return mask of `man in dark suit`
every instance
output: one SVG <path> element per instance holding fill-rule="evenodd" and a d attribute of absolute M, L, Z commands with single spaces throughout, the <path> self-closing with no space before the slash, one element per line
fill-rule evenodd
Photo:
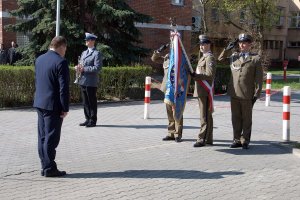
<path fill-rule="evenodd" d="M 57 177 L 66 175 L 66 171 L 59 171 L 55 162 L 56 148 L 59 144 L 63 119 L 68 114 L 69 108 L 69 69 L 67 60 L 64 58 L 67 46 L 66 38 L 59 36 L 52 38 L 49 51 L 37 58 L 35 62 L 35 82 L 36 88 L 33 107 L 37 108 L 38 120 L 38 150 L 42 168 L 41 175 L 47 177 Z"/>
<path fill-rule="evenodd" d="M 88 49 L 82 52 L 79 63 L 75 68 L 75 69 L 80 75 L 77 83 L 80 85 L 83 102 L 84 109 L 85 121 L 79 124 L 80 126 L 91 127 L 95 127 L 97 122 L 97 99 L 96 94 L 99 81 L 99 74 L 101 70 L 102 66 L 102 58 L 101 54 L 95 47 L 95 43 L 97 36 L 93 34 L 89 33 L 85 33 L 85 42 Z"/>
<path fill-rule="evenodd" d="M 15 42 L 13 40 L 11 43 L 11 48 L 8 49 L 8 61 L 9 65 L 14 65 L 14 64 L 17 60 L 17 56 L 16 47 L 17 47 Z"/>
<path fill-rule="evenodd" d="M 5 51 L 2 43 L 0 45 L 0 64 L 3 65 L 7 64 L 7 54 L 6 49 Z"/>

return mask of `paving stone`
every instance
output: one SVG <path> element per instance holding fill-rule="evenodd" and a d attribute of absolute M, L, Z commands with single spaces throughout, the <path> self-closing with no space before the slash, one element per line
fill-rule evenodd
<path fill-rule="evenodd" d="M 287 199 L 300 199 L 300 159 L 286 149 L 274 144 L 281 141 L 282 123 L 282 94 L 278 93 L 274 97 L 270 107 L 265 107 L 263 101 L 257 101 L 254 107 L 252 138 L 249 150 L 235 149 L 228 148 L 232 140 L 232 130 L 229 98 L 225 96 L 215 97 L 214 130 L 214 146 L 199 148 L 193 148 L 199 129 L 199 109 L 196 99 L 189 99 L 184 114 L 183 142 L 178 144 L 174 142 L 165 142 L 161 140 L 167 133 L 167 118 L 164 104 L 160 101 L 152 101 L 150 107 L 150 119 L 144 121 L 143 116 L 144 106 L 142 101 L 107 104 L 100 103 L 98 109 L 99 123 L 97 127 L 89 129 L 77 126 L 83 119 L 83 109 L 79 106 L 71 106 L 70 112 L 63 124 L 61 141 L 57 149 L 57 161 L 59 169 L 66 170 L 68 174 L 65 178 L 46 178 L 40 176 L 40 166 L 37 150 L 37 116 L 34 109 L 26 109 L 4 110 L 0 111 L 1 128 L 0 133 L 0 199 L 8 200 L 15 199 L 50 199 L 99 199 L 103 200 L 116 199 L 135 199 L 140 200 L 151 199 L 248 199 L 252 200 Z M 300 97 L 300 92 L 293 92 L 291 103 L 291 139 L 300 141 L 300 109 L 298 105 Z"/>

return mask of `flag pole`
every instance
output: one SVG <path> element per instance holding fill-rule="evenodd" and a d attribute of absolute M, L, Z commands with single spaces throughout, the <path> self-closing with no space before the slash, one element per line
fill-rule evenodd
<path fill-rule="evenodd" d="M 186 58 L 189 68 L 190 72 L 193 73 L 194 71 L 192 67 L 189 59 L 186 52 L 180 37 L 179 36 L 179 41 L 182 48 L 182 50 Z"/>
<path fill-rule="evenodd" d="M 60 0 L 57 0 L 56 16 L 56 36 L 59 36 L 60 32 Z"/>
<path fill-rule="evenodd" d="M 186 58 L 188 64 L 189 70 L 192 74 L 194 71 L 192 67 L 190 62 L 189 57 L 188 57 L 182 42 L 181 38 L 179 36 L 179 41 L 184 55 Z M 174 19 L 170 18 L 171 26 L 170 24 L 171 29 L 173 29 L 176 33 L 177 31 L 177 25 L 174 21 Z"/>

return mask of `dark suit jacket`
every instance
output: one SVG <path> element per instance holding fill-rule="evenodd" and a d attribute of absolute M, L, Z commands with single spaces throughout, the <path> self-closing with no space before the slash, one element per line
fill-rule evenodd
<path fill-rule="evenodd" d="M 33 107 L 49 110 L 63 112 L 69 112 L 69 69 L 68 65 L 67 60 L 62 57 L 54 51 L 50 50 L 48 52 L 38 57 L 35 62 L 35 82 L 36 88 Z"/>

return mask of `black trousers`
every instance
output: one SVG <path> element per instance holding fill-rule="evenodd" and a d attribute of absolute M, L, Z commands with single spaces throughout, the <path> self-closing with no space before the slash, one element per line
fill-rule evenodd
<path fill-rule="evenodd" d="M 53 170 L 57 169 L 57 166 L 55 160 L 56 153 L 56 149 L 58 145 L 60 140 L 61 130 L 63 120 L 60 116 L 61 113 L 57 111 L 51 111 L 38 108 L 37 107 L 38 121 L 38 151 L 41 163 L 42 169 L 45 170 Z"/>
<path fill-rule="evenodd" d="M 97 96 L 96 98 L 97 87 L 93 87 L 81 86 L 81 93 L 83 101 L 84 111 L 85 118 L 89 123 L 96 124 L 97 120 Z"/>

